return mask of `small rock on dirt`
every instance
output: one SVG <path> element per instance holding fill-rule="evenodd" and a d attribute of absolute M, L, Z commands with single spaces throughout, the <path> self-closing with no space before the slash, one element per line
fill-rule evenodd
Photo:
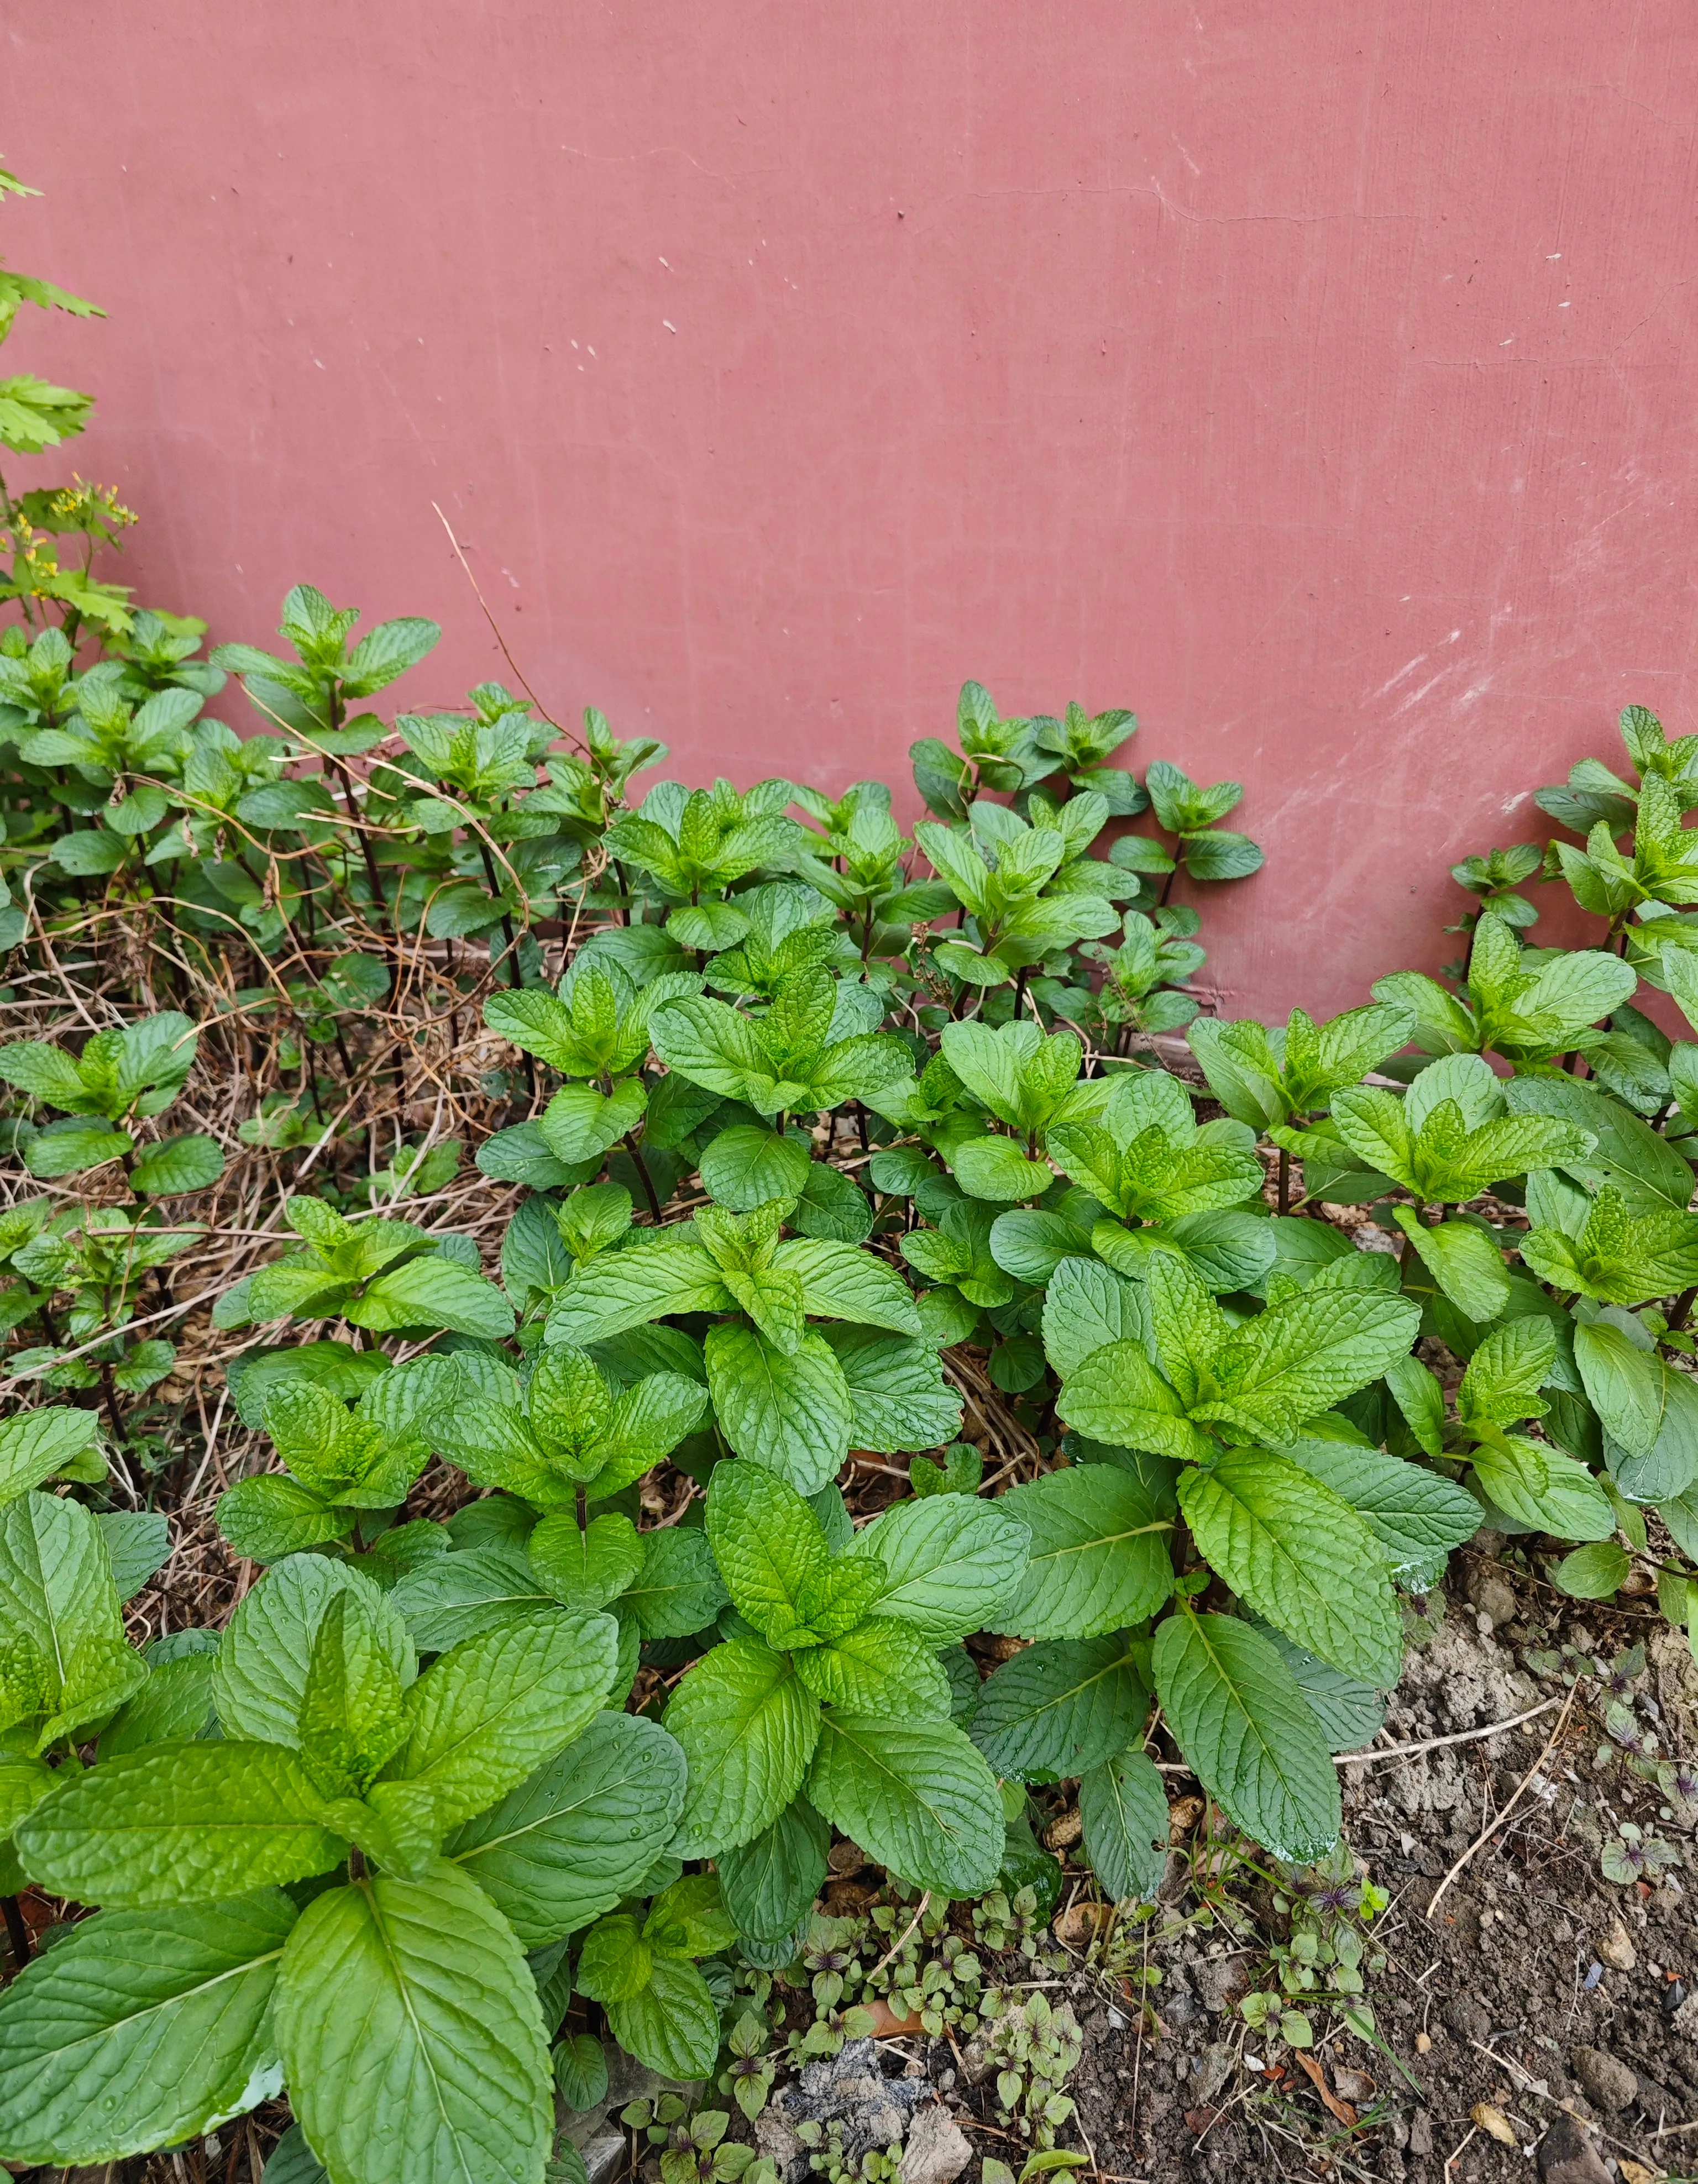
<path fill-rule="evenodd" d="M 1623 1971 L 1632 1971 L 1637 1965 L 1637 1953 L 1622 1920 L 1617 1918 L 1608 1932 L 1596 1945 L 1597 1955 L 1607 1966 Z"/>
<path fill-rule="evenodd" d="M 1544 2184 L 1612 2184 L 1610 2176 L 1585 2126 L 1567 2114 L 1558 2114 L 1538 2148 L 1538 2168 Z"/>
<path fill-rule="evenodd" d="M 1204 1960 L 1193 1968 L 1192 1977 L 1205 2009 L 1215 2014 L 1224 2014 L 1232 1998 L 1247 1986 L 1248 1975 L 1248 1954 L 1241 1953 L 1220 1958 Z"/>
<path fill-rule="evenodd" d="M 1636 2072 L 1606 2051 L 1590 2048 L 1579 2048 L 1571 2051 L 1570 2059 L 1576 2077 L 1587 2095 L 1606 2113 L 1614 2113 L 1628 2106 L 1637 2097 L 1638 2081 Z"/>
<path fill-rule="evenodd" d="M 1204 2049 L 1193 2073 L 1190 2090 L 1199 2104 L 1212 2103 L 1224 2087 L 1233 2067 L 1234 2059 L 1231 2043 L 1217 2041 Z"/>
<path fill-rule="evenodd" d="M 1513 1620 L 1519 1610 L 1514 1590 L 1500 1571 L 1487 1564 L 1476 1564 L 1471 1572 L 1466 1590 L 1471 1602 L 1481 1614 L 1489 1618 L 1493 1627 L 1500 1627 Z"/>
<path fill-rule="evenodd" d="M 1489 2036 L 1492 2023 L 1489 2013 L 1476 2000 L 1468 1997 L 1454 1997 L 1444 2005 L 1441 2014 L 1445 2025 L 1460 2038 L 1484 2042 Z"/>
<path fill-rule="evenodd" d="M 972 2147 L 941 2102 L 921 2109 L 912 2120 L 900 2166 L 902 2184 L 953 2184 L 972 2159 Z"/>

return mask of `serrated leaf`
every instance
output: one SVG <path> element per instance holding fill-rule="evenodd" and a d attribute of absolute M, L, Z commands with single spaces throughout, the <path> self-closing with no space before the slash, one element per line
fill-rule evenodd
<path fill-rule="evenodd" d="M 598 1516 L 581 1529 L 575 1513 L 561 1513 L 544 1518 L 531 1534 L 527 1546 L 532 1567 L 551 1595 L 568 1607 L 584 1613 L 598 1611 L 624 1592 L 643 1567 L 645 1546 L 628 1517 L 612 1512 Z"/>
<path fill-rule="evenodd" d="M 663 2076 L 678 2081 L 707 2077 L 720 2049 L 719 2015 L 704 1978 L 693 1964 L 676 1958 L 656 1957 L 648 1982 L 634 1996 L 606 2003 L 609 2025 L 623 2048 Z"/>
<path fill-rule="evenodd" d="M 1394 1217 L 1424 1267 L 1444 1293 L 1467 1318 L 1481 1323 L 1497 1318 L 1508 1301 L 1511 1291 L 1509 1273 L 1494 1240 L 1466 1221 L 1447 1222 L 1431 1228 L 1422 1226 L 1413 1210 L 1401 1206 L 1393 1208 Z"/>
<path fill-rule="evenodd" d="M 220 1644 L 213 1687 L 215 1706 L 226 1734 L 293 1747 L 298 1741 L 297 1719 L 318 1630 L 332 1601 L 344 1591 L 353 1594 L 372 1618 L 388 1659 L 405 1685 L 416 1675 L 416 1652 L 402 1619 L 377 1586 L 360 1573 L 317 1555 L 291 1557 L 268 1574 L 238 1603 Z"/>
<path fill-rule="evenodd" d="M 685 1637 L 708 1627 L 729 1599 L 706 1536 L 701 1530 L 672 1526 L 644 1534 L 645 1557 L 640 1572 L 620 1598 L 620 1613 L 634 1614 L 645 1639 Z"/>
<path fill-rule="evenodd" d="M 99 1431 L 98 1413 L 60 1406 L 26 1410 L 0 1424 L 0 1503 L 10 1502 L 42 1483 L 89 1447 Z"/>
<path fill-rule="evenodd" d="M 781 1646 L 807 1619 L 804 1597 L 824 1580 L 829 1559 L 824 1534 L 807 1502 L 786 1480 L 759 1464 L 723 1464 L 715 1468 L 708 1497 L 705 1530 L 721 1574 L 740 1613 L 763 1635 Z"/>
<path fill-rule="evenodd" d="M 1065 1379 L 1094 1351 L 1119 1340 L 1148 1341 L 1150 1326 L 1147 1299 L 1142 1288 L 1092 1260 L 1075 1256 L 1062 1259 L 1049 1279 L 1043 1307 L 1042 1329 L 1046 1352 L 1057 1373 Z"/>
<path fill-rule="evenodd" d="M 854 1535 L 848 1552 L 880 1563 L 884 1574 L 868 1612 L 909 1624 L 932 1645 L 941 1645 L 982 1627 L 1008 1602 L 1025 1580 L 1031 1534 L 1005 1499 L 994 1504 L 964 1495 L 944 1495 L 899 1502 Z"/>
<path fill-rule="evenodd" d="M 1472 1537 L 1482 1521 L 1478 1503 L 1464 1489 L 1434 1472 L 1374 1449 L 1304 1437 L 1281 1451 L 1352 1507 L 1376 1536 L 1394 1578 L 1426 1569 Z"/>
<path fill-rule="evenodd" d="M 749 1212 L 777 1198 L 801 1196 L 814 1164 L 805 1143 L 757 1124 L 737 1124 L 718 1133 L 702 1152 L 700 1165 L 703 1184 L 716 1202 L 738 1212 Z"/>
<path fill-rule="evenodd" d="M 513 1626 L 554 1603 L 531 1568 L 522 1544 L 470 1547 L 436 1557 L 403 1576 L 388 1598 L 413 1641 L 423 1651 L 444 1652 L 473 1637 Z M 520 1503 L 505 1503 L 519 1511 L 528 1532 L 530 1515 Z"/>
<path fill-rule="evenodd" d="M 276 2032 L 293 2106 L 304 2132 L 332 2176 L 366 2184 L 512 2184 L 538 2176 L 553 2132 L 552 2086 L 535 1987 L 512 1932 L 478 1886 L 452 1865 L 438 1862 L 419 1880 L 383 1877 L 320 1895 L 306 1908 L 287 1943 L 274 2005 Z"/>
<path fill-rule="evenodd" d="M 665 1724 L 684 1749 L 690 1769 L 688 1791 L 673 1847 L 679 1857 L 711 1857 L 750 1841 L 774 1820 L 800 1789 L 819 1734 L 819 1703 L 802 1685 L 789 1658 L 754 1639 L 737 1637 L 713 1648 L 687 1672 L 667 1705 Z"/>
<path fill-rule="evenodd" d="M 1169 1809 L 1162 1778 L 1143 1751 L 1132 1749 L 1090 1770 L 1081 1779 L 1079 1801 L 1085 1852 L 1105 1895 L 1113 1902 L 1153 1897 L 1165 1875 L 1170 1829 Z"/>
<path fill-rule="evenodd" d="M 852 1408 L 846 1381 L 835 1354 L 817 1332 L 808 1331 L 793 1354 L 786 1356 L 752 1327 L 729 1321 L 710 1328 L 705 1344 L 709 1383 L 719 1428 L 735 1453 L 777 1473 L 803 1493 L 815 1491 L 835 1477 L 850 1447 Z"/>
<path fill-rule="evenodd" d="M 1002 1664 L 982 1686 L 969 1733 L 1000 1776 L 1027 1780 L 1045 1775 L 1064 1779 L 1081 1776 L 1137 1743 L 1149 1708 L 1149 1694 L 1120 1633 L 1091 1640 L 1049 1641 L 1031 1646 Z"/>
<path fill-rule="evenodd" d="M 997 1506 L 1026 1525 L 1031 1540 L 1027 1572 L 1012 1600 L 996 1613 L 995 1629 L 1027 1638 L 1091 1637 L 1135 1624 L 1151 1617 L 1170 1595 L 1173 1574 L 1168 1551 L 1173 1522 L 1161 1514 L 1140 1480 L 1109 1464 L 1093 1464 L 1047 1475 L 1010 1490 Z"/>
<path fill-rule="evenodd" d="M 491 1808 L 462 1825 L 444 1844 L 444 1855 L 461 1865 L 486 1892 L 528 1949 L 588 1925 L 636 1889 L 671 1840 L 684 1795 L 687 1763 L 677 1741 L 656 1723 L 624 1713 L 602 1713 L 583 1735 Z"/>
<path fill-rule="evenodd" d="M 612 1617 L 553 1611 L 466 1641 L 440 1658 L 413 1685 L 405 1700 L 409 1736 L 369 1793 L 370 1802 L 384 1814 L 427 1809 L 438 1834 L 482 1811 L 545 1762 L 587 1726 L 614 1682 L 618 1635 Z"/>
<path fill-rule="evenodd" d="M 1254 1450 L 1230 1449 L 1221 1453 L 1211 1470 L 1185 1472 L 1179 1481 L 1180 1504 L 1202 1554 L 1232 1590 L 1299 1643 L 1352 1674 L 1387 1688 L 1397 1680 L 1403 1635 L 1386 1566 L 1375 1535 L 1352 1508 L 1317 1479 L 1282 1457 Z"/>
<path fill-rule="evenodd" d="M 1212 1451 L 1213 1443 L 1186 1418 L 1181 1396 L 1150 1362 L 1143 1342 L 1136 1339 L 1112 1343 L 1086 1356 L 1066 1379 L 1057 1401 L 1057 1413 L 1078 1432 L 1112 1446 L 1137 1448 L 1181 1461 L 1204 1461 Z"/>
<path fill-rule="evenodd" d="M 950 1440 L 961 1428 L 962 1397 L 943 1378 L 936 1352 L 929 1343 L 863 1325 L 835 1325 L 819 1331 L 837 1360 L 850 1396 L 852 1446 L 881 1455 L 928 1449 Z"/>
<path fill-rule="evenodd" d="M 1586 1466 L 1550 1446 L 1521 1436 L 1508 1435 L 1501 1446 L 1481 1446 L 1473 1451 L 1474 1469 L 1481 1488 L 1493 1506 L 1529 1530 L 1548 1531 L 1556 1537 L 1581 1541 L 1606 1540 L 1616 1529 L 1615 1512 Z"/>
<path fill-rule="evenodd" d="M 721 1854 L 716 1863 L 726 1908 L 736 1922 L 740 1934 L 760 1942 L 776 1943 L 790 1935 L 810 1909 L 825 1880 L 831 1836 L 829 1826 L 804 1798 L 798 1797 L 752 1842 Z"/>
<path fill-rule="evenodd" d="M 325 1802 L 295 1755 L 276 1746 L 213 1741 L 150 1747 L 76 1776 L 28 1816 L 17 1830 L 18 1852 L 31 1878 L 75 1901 L 125 1908 L 202 1903 L 328 1870 L 345 1856 L 347 1842 L 324 1825 Z"/>
<path fill-rule="evenodd" d="M 343 1315 L 350 1323 L 381 1331 L 416 1327 L 438 1328 L 498 1340 L 513 1333 L 513 1309 L 500 1290 L 479 1274 L 445 1256 L 426 1256 L 410 1260 L 382 1273 L 368 1284 L 360 1298 L 343 1306 Z"/>
<path fill-rule="evenodd" d="M 1156 1633 L 1153 1659 L 1158 1694 L 1169 1726 L 1203 1786 L 1243 1832 L 1287 1863 L 1305 1864 L 1323 1857 L 1338 1840 L 1342 1809 L 1337 1774 L 1318 1722 L 1272 1642 L 1235 1618 L 1182 1611 L 1164 1620 Z"/>
<path fill-rule="evenodd" d="M 807 1780 L 808 1801 L 875 1861 L 911 1884 L 955 1897 L 975 1896 L 990 1886 L 1002 1861 L 1005 1834 L 1001 1799 L 989 1767 L 965 1735 L 948 1722 L 891 1722 L 880 1718 L 835 1713 L 825 1720 Z"/>
<path fill-rule="evenodd" d="M 173 1910 L 109 1911 L 79 1925 L 18 1977 L 0 1998 L 0 2140 L 14 2161 L 99 2164 L 198 2136 L 275 2094 L 282 2081 L 268 2018 L 274 1981 L 297 1908 L 280 1890 L 264 1890 L 220 1904 Z"/>

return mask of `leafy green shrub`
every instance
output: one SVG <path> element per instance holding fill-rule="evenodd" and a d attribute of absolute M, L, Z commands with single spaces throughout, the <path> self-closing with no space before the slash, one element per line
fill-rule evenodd
<path fill-rule="evenodd" d="M 1405 1611 L 1483 1522 L 1522 1542 L 1576 1597 L 1651 1590 L 1673 1621 L 1698 1613 L 1698 1397 L 1693 1390 L 1698 1050 L 1635 1006 L 1643 982 L 1698 1023 L 1694 752 L 1637 707 L 1623 717 L 1632 780 L 1589 761 L 1540 806 L 1583 838 L 1464 860 L 1466 960 L 1445 979 L 1397 970 L 1332 1022 L 1223 1022 L 1204 1011 L 1199 902 L 1262 857 L 1224 826 L 1243 791 L 1124 765 L 1130 713 L 1004 718 L 979 684 L 963 688 L 957 741 L 914 744 L 915 787 L 931 815 L 906 837 L 884 784 L 632 785 L 666 754 L 588 712 L 577 738 L 494 682 L 454 713 L 373 710 L 438 635 L 414 617 L 370 628 L 304 584 L 283 604 L 284 653 L 231 644 L 199 660 L 200 627 L 47 568 L 35 517 L 8 499 L 20 622 L 0 638 L 0 800 L 16 1039 L 0 1050 L 3 1144 L 28 1178 L 0 1214 L 0 1316 L 14 1385 L 71 1394 L 0 1426 L 0 1877 L 89 1907 L 0 1998 L 0 2151 L 14 2160 L 109 2161 L 205 2131 L 286 2090 L 304 2139 L 338 2184 L 543 2175 L 553 2109 L 602 2098 L 607 2035 L 666 2075 L 718 2080 L 748 2117 L 783 2068 L 857 2035 L 874 1998 L 997 2044 L 1008 2127 L 1062 2166 L 1069 2025 L 982 1990 L 975 1947 L 1038 1953 L 1061 1874 L 1033 1836 L 1029 1789 L 1076 1781 L 1083 1850 L 1107 1898 L 1149 1898 L 1167 1858 L 1163 1764 L 1187 1766 L 1237 1829 L 1288 1864 L 1326 1858 L 1338 1836 L 1338 1753 L 1371 1736 L 1399 1669 Z M 219 1502 L 221 1536 L 260 1578 L 218 1629 L 127 1644 L 120 1603 L 164 1563 L 178 1465 L 212 1463 L 218 1428 L 182 1396 L 211 1338 L 229 1360 L 214 1408 L 265 1436 Z M 724 2114 L 645 2114 L 672 2184 L 749 2171 Z M 1352 1983 L 1354 1946 L 1296 1937 L 1269 1975 L 1266 2024 Z M 864 1933 L 815 1912 L 836 1837 L 900 1888 Z M 77 422 L 79 401 L 0 384 L 0 438 L 25 452 Z M 1593 948 L 1533 946 L 1535 872 L 1604 922 Z M 738 1998 L 777 1972 L 812 1987 L 816 2016 L 782 2038 Z M 232 676 L 262 724 L 245 739 L 205 714 Z M 112 508 L 67 490 L 59 515 L 93 544 Z M 69 303 L 9 274 L 0 300 Z"/>

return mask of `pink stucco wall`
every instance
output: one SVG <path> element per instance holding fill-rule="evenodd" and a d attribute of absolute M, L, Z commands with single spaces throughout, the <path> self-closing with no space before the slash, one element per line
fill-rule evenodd
<path fill-rule="evenodd" d="M 550 703 L 663 735 L 684 774 L 903 775 L 910 738 L 947 727 L 960 679 L 978 676 L 1008 710 L 1131 705 L 1144 723 L 1133 749 L 1247 783 L 1242 822 L 1270 850 L 1265 875 L 1218 901 L 1212 968 L 1232 1009 L 1344 1006 L 1394 960 L 1437 960 L 1454 856 L 1534 828 L 1526 791 L 1611 738 L 1614 711 L 1634 698 L 1691 729 L 1698 389 L 1693 343 L 1698 18 L 1687 0 L 1054 0 L 1056 4 L 474 0 L 60 0 L 2 25 L 8 159 L 49 194 L 0 214 L 4 254 L 103 302 L 104 323 L 20 326 L 4 359 L 97 390 L 98 422 L 61 465 L 117 482 L 145 515 L 126 560 L 143 596 L 262 640 L 297 576 L 371 613 L 428 612 L 450 632 L 412 696 L 442 704 L 499 662 L 430 505 L 447 510 L 528 678 Z"/>

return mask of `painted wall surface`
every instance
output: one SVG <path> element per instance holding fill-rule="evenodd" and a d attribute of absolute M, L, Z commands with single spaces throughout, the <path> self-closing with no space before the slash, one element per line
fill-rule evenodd
<path fill-rule="evenodd" d="M 265 640 L 288 582 L 303 576 L 373 615 L 429 613 L 450 635 L 404 693 L 441 705 L 500 663 L 430 504 L 447 512 L 528 680 L 556 711 L 599 703 L 621 729 L 662 734 L 686 777 L 905 776 L 908 741 L 948 727 L 962 678 L 984 679 L 1005 711 L 1131 705 L 1143 722 L 1132 750 L 1246 783 L 1241 822 L 1268 848 L 1267 870 L 1210 912 L 1211 971 L 1231 1011 L 1347 1006 L 1393 962 L 1439 960 L 1456 855 L 1537 831 L 1528 791 L 1613 739 L 1613 715 L 1631 698 L 1692 728 L 1698 388 L 1693 348 L 1698 17 L 1687 0 L 1053 0 L 655 3 L 655 0 L 60 0 L 3 25 L 8 159 L 48 195 L 0 214 L 6 257 L 95 297 L 107 320 L 20 326 L 5 360 L 98 392 L 97 425 L 31 474 L 111 479 L 143 514 L 125 566 L 145 599 L 209 616 L 216 635 Z"/>

